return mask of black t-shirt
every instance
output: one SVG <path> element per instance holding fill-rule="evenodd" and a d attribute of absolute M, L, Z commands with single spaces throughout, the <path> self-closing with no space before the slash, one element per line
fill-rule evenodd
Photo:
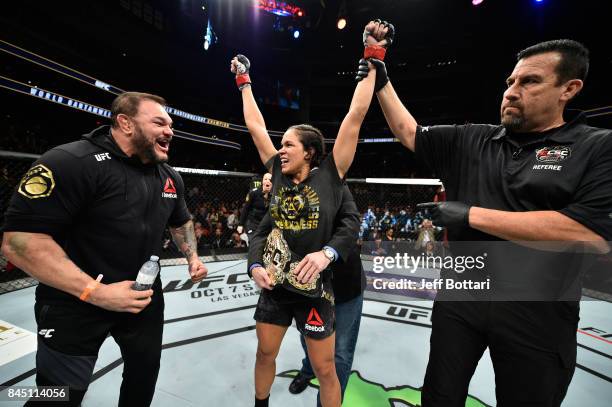
<path fill-rule="evenodd" d="M 134 280 L 142 264 L 152 255 L 160 255 L 164 230 L 167 224 L 176 227 L 185 224 L 190 218 L 184 199 L 184 186 L 181 176 L 167 164 L 144 165 L 136 158 L 127 158 L 110 137 L 108 125 L 96 130 L 82 140 L 56 147 L 42 155 L 25 175 L 12 198 L 5 217 L 4 231 L 17 231 L 48 234 L 65 250 L 69 258 L 82 270 L 93 278 L 100 274 L 104 275 L 102 282 L 107 284 L 125 280 Z M 37 289 L 37 298 L 75 300 L 73 296 L 40 283 Z M 161 288 L 159 277 L 154 287 Z"/>
<path fill-rule="evenodd" d="M 509 134 L 502 126 L 474 125 L 417 127 L 415 149 L 416 154 L 444 182 L 448 201 L 460 201 L 473 206 L 512 212 L 547 210 L 557 211 L 577 221 L 607 240 L 612 240 L 612 135 L 610 130 L 588 127 L 579 117 L 563 126 L 546 132 L 530 134 Z M 483 279 L 491 277 L 493 286 L 499 291 L 525 294 L 526 298 L 539 297 L 543 293 L 549 299 L 567 292 L 579 297 L 577 285 L 579 271 L 585 264 L 584 258 L 570 253 L 554 253 L 537 251 L 509 245 L 502 247 L 483 241 L 502 240 L 469 227 L 448 229 L 449 241 L 474 241 L 482 244 L 456 245 L 462 249 L 461 254 L 477 255 L 489 251 L 487 274 L 479 275 Z M 504 261 L 493 262 L 491 254 Z M 474 278 L 467 275 L 459 276 L 455 274 L 455 278 Z"/>
<path fill-rule="evenodd" d="M 279 154 L 273 158 L 272 169 L 272 177 L 273 187 L 269 210 L 275 227 L 280 229 L 290 249 L 302 257 L 310 253 L 321 250 L 330 240 L 333 233 L 335 216 L 341 204 L 343 183 L 338 174 L 332 154 L 328 154 L 323 160 L 318 168 L 314 168 L 303 182 L 295 184 L 286 176 L 282 174 Z M 338 252 L 342 248 L 335 248 Z"/>
<path fill-rule="evenodd" d="M 338 174 L 332 154 L 327 155 L 318 167 L 313 168 L 308 176 L 303 182 L 296 184 L 281 172 L 280 157 L 277 153 L 266 166 L 271 167 L 273 185 L 269 211 L 259 227 L 249 249 L 249 265 L 256 263 L 262 264 L 262 254 L 266 233 L 269 228 L 268 219 L 273 223 L 271 227 L 280 229 L 291 251 L 300 257 L 319 251 L 328 244 L 335 249 L 344 261 L 356 243 L 359 221 L 358 211 L 352 217 L 352 221 L 347 219 L 342 233 L 333 235 L 338 226 L 335 222 L 336 216 L 342 205 L 344 184 Z M 271 291 L 279 300 L 303 300 L 307 298 L 280 288 Z M 332 275 L 329 268 L 320 274 L 325 284 L 330 284 Z"/>
<path fill-rule="evenodd" d="M 349 253 L 347 259 L 340 259 L 331 265 L 331 269 L 333 273 L 333 280 L 332 284 L 334 292 L 336 303 L 342 303 L 353 299 L 364 292 L 367 283 L 360 255 L 360 248 L 355 244 L 353 249 Z"/>
<path fill-rule="evenodd" d="M 241 215 L 240 222 L 245 227 L 247 232 L 251 230 L 254 231 L 260 223 L 268 208 L 271 194 L 269 192 L 267 198 L 264 193 L 260 188 L 253 189 L 247 194 Z"/>
<path fill-rule="evenodd" d="M 335 216 L 333 228 L 333 234 L 327 244 L 338 251 L 339 258 L 329 266 L 333 275 L 332 287 L 337 303 L 346 302 L 358 296 L 365 290 L 366 282 L 360 256 L 360 250 L 356 243 L 360 224 L 360 215 L 352 195 L 347 185 L 345 183 L 342 187 L 341 204 Z M 274 224 L 269 212 L 261 222 L 259 227 L 252 237 L 249 249 L 249 265 L 256 263 L 261 263 L 261 255 L 265 241 Z M 304 297 L 291 293 L 283 293 L 277 288 L 273 291 L 277 299 L 296 299 L 304 300 Z M 323 276 L 329 278 L 329 272 Z"/>
<path fill-rule="evenodd" d="M 612 240 L 612 131 L 584 125 L 580 116 L 562 127 L 538 134 L 509 135 L 503 127 L 487 125 L 435 126 L 417 128 L 415 151 L 420 159 L 428 165 L 444 183 L 449 201 L 461 201 L 471 205 L 507 211 L 555 210 L 579 222 L 608 241 Z M 483 240 L 496 238 L 469 228 L 461 230 L 449 230 L 449 240 Z"/>

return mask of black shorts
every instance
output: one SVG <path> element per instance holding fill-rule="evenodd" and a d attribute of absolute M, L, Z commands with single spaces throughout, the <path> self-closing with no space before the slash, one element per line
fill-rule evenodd
<path fill-rule="evenodd" d="M 291 293 L 279 287 L 273 290 L 262 289 L 254 316 L 255 321 L 288 327 L 295 317 L 297 327 L 302 335 L 315 339 L 323 339 L 333 334 L 335 330 L 335 307 L 333 303 L 333 290 L 325 288 L 326 296 L 318 298 L 310 298 Z"/>
<path fill-rule="evenodd" d="M 164 300 L 161 290 L 156 290 L 151 303 L 144 310 L 137 314 L 108 311 L 77 300 L 71 301 L 51 301 L 38 298 L 34 306 L 38 335 L 38 346 L 36 358 L 37 378 L 37 385 L 65 385 L 70 387 L 70 403 L 61 405 L 79 405 L 90 383 L 101 345 L 110 333 L 119 346 L 124 361 L 123 378 L 119 401 L 119 406 L 132 406 L 149 405 L 153 397 L 160 364 L 163 330 Z"/>

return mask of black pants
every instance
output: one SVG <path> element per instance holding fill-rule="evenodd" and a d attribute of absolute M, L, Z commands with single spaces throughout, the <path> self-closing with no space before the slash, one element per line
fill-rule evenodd
<path fill-rule="evenodd" d="M 576 303 L 550 302 L 451 302 L 435 301 L 432 318 L 431 349 L 422 394 L 422 407 L 464 407 L 471 378 L 484 351 L 488 346 L 495 373 L 497 407 L 536 406 L 560 406 L 572 378 L 576 361 L 576 332 L 578 320 L 578 307 Z"/>
<path fill-rule="evenodd" d="M 123 376 L 119 399 L 119 406 L 149 406 L 153 397 L 160 364 L 163 324 L 164 301 L 161 292 L 156 292 L 151 303 L 138 314 L 112 312 L 81 302 L 69 302 L 53 303 L 37 300 L 35 307 L 35 314 L 38 327 L 38 349 L 36 357 L 36 365 L 37 371 L 36 382 L 38 386 L 70 386 L 70 402 L 48 404 L 53 405 L 79 406 L 90 383 L 100 347 L 109 334 L 119 345 L 124 365 Z M 37 402 L 25 405 L 41 406 L 45 404 Z M 114 394 L 117 389 L 108 389 Z"/>

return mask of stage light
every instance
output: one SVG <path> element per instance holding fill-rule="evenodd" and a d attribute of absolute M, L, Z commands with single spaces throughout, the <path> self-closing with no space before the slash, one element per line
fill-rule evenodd
<path fill-rule="evenodd" d="M 481 4 L 481 2 L 482 4 L 484 0 L 472 0 L 472 4 L 475 6 L 477 6 Z"/>
<path fill-rule="evenodd" d="M 341 30 L 345 28 L 347 24 L 348 9 L 346 0 L 342 0 L 342 1 L 339 6 L 337 18 L 337 30 Z"/>
<path fill-rule="evenodd" d="M 255 2 L 255 7 L 266 12 L 279 16 L 285 17 L 289 16 L 298 17 L 303 17 L 305 13 L 304 9 L 296 5 L 290 3 L 286 1 L 266 0 L 259 0 Z"/>
<path fill-rule="evenodd" d="M 218 39 L 213 29 L 210 19 L 209 19 L 206 26 L 204 33 L 203 40 L 203 47 L 206 52 L 209 48 L 218 41 Z"/>
<path fill-rule="evenodd" d="M 296 39 L 298 39 L 300 36 L 300 32 L 297 28 L 293 33 L 293 37 Z"/>

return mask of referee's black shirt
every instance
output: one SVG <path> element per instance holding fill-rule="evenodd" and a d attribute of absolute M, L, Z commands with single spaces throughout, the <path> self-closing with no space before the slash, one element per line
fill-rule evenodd
<path fill-rule="evenodd" d="M 612 240 L 612 131 L 587 126 L 579 116 L 562 126 L 541 133 L 519 134 L 508 131 L 501 126 L 468 124 L 469 125 L 417 127 L 415 150 L 419 158 L 444 182 L 448 201 L 460 201 L 472 206 L 511 212 L 554 210 L 568 216 L 608 240 Z M 479 255 L 488 250 L 487 268 L 484 273 L 454 274 L 454 279 L 475 279 L 481 281 L 491 278 L 492 291 L 484 295 L 477 293 L 479 299 L 534 300 L 578 300 L 580 295 L 579 284 L 580 272 L 587 267 L 584 256 L 576 256 L 569 253 L 554 253 L 531 250 L 507 243 L 504 247 L 489 241 L 501 239 L 469 227 L 449 229 L 449 241 L 469 241 L 471 244 L 455 244 L 462 249 L 461 254 Z"/>
<path fill-rule="evenodd" d="M 579 116 L 560 127 L 539 133 L 525 134 L 513 134 L 500 126 L 468 124 L 469 125 L 417 127 L 415 150 L 418 156 L 444 182 L 448 201 L 460 201 L 473 206 L 514 212 L 542 210 L 555 210 L 579 222 L 608 241 L 612 241 L 612 130 L 589 127 L 584 123 L 583 116 Z M 470 228 L 459 230 L 449 230 L 449 240 L 493 240 L 497 238 Z"/>

